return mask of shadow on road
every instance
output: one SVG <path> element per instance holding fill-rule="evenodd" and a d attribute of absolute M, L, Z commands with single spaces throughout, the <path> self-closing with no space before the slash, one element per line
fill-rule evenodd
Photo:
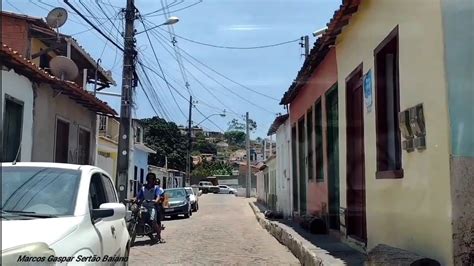
<path fill-rule="evenodd" d="M 134 243 L 133 247 L 142 246 L 147 246 L 151 244 L 151 239 L 148 237 L 140 237 L 142 238 L 137 238 Z"/>

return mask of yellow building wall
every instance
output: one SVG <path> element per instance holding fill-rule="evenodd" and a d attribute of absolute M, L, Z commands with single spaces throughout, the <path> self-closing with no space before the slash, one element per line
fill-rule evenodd
<path fill-rule="evenodd" d="M 449 160 L 449 127 L 445 73 L 441 8 L 439 0 L 364 0 L 357 13 L 353 16 L 336 41 L 339 91 L 340 141 L 340 197 L 341 207 L 347 207 L 346 200 L 346 115 L 345 78 L 362 62 L 364 75 L 370 69 L 372 73 L 373 103 L 372 112 L 368 113 L 364 103 L 364 125 L 366 201 L 368 250 L 382 243 L 412 251 L 439 260 L 443 266 L 452 264 L 453 249 L 452 242 Z M 427 136 L 427 150 L 420 152 L 416 151 L 409 153 L 402 151 L 402 165 L 405 176 L 401 179 L 376 179 L 376 146 L 374 58 L 373 51 L 398 24 L 399 26 L 399 47 L 400 111 L 423 102 Z"/>
<path fill-rule="evenodd" d="M 114 150 L 118 150 L 118 145 L 117 143 L 106 140 L 101 137 L 99 137 L 98 143 L 99 141 L 98 150 L 100 152 L 109 153 L 110 157 L 113 161 L 113 166 L 112 170 L 111 175 L 112 180 L 115 185 L 117 162 L 117 152 L 111 152 L 109 148 L 113 148 Z"/>
<path fill-rule="evenodd" d="M 46 49 L 49 47 L 39 40 L 40 39 L 33 38 L 31 40 L 31 55 L 36 54 L 34 53 L 40 52 L 41 49 Z M 37 57 L 37 58 L 30 60 L 34 63 L 39 66 L 40 62 L 40 57 Z M 47 54 L 54 55 L 52 56 L 57 55 L 53 52 L 50 52 Z"/>

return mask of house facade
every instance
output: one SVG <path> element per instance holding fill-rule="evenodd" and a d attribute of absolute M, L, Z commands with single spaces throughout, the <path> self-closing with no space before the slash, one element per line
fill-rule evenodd
<path fill-rule="evenodd" d="M 473 26 L 474 4 L 467 1 L 418 1 L 415 5 L 404 1 L 353 1 L 353 5 L 357 5 L 357 10 L 337 37 L 335 44 L 338 70 L 340 127 L 340 145 L 339 170 L 341 174 L 341 206 L 345 212 L 345 234 L 363 244 L 369 250 L 381 243 L 409 250 L 435 259 L 444 265 L 471 263 L 474 252 L 472 231 L 473 225 L 472 155 L 474 151 L 472 139 L 472 126 L 465 126 L 474 113 L 472 107 L 465 99 L 474 98 L 472 70 L 469 74 L 464 69 L 472 69 L 473 45 L 465 45 L 453 36 L 472 37 L 472 33 L 460 33 L 458 28 L 469 28 Z"/>
<path fill-rule="evenodd" d="M 99 135 L 97 151 L 98 152 L 97 159 L 97 165 L 111 175 L 113 181 L 115 182 L 117 174 L 117 162 L 118 140 L 120 123 L 116 118 L 104 116 L 99 116 Z"/>
<path fill-rule="evenodd" d="M 76 163 L 83 164 L 94 164 L 95 154 L 95 119 L 96 113 L 100 113 L 114 115 L 115 111 L 105 104 L 73 83 L 61 80 L 51 75 L 24 57 L 20 53 L 4 44 L 3 43 L 1 52 L 2 60 L 2 70 L 6 75 L 2 77 L 2 85 L 6 85 L 10 88 L 2 92 L 2 98 L 5 108 L 3 113 L 5 125 L 4 141 L 12 143 L 3 146 L 3 153 L 7 156 L 3 160 L 11 161 L 12 156 L 17 150 L 14 146 L 21 143 L 20 160 L 31 161 Z M 13 93 L 10 89 L 21 84 L 22 88 Z M 54 95 L 60 90 L 63 95 Z M 16 138 L 8 139 L 16 134 Z"/>
<path fill-rule="evenodd" d="M 2 47 L 1 58 L 1 63 L 2 68 L 1 72 L 2 82 L 1 102 L 3 107 L 1 111 L 2 118 L 3 137 L 2 152 L 1 156 L 3 162 L 10 162 L 15 160 L 20 161 L 31 161 L 32 157 L 33 141 L 33 116 L 34 96 L 33 81 L 26 76 L 18 73 L 13 68 L 9 68 L 4 64 L 12 58 L 6 53 L 4 53 Z"/>
<path fill-rule="evenodd" d="M 345 0 L 327 25 L 327 30 L 319 37 L 294 82 L 280 103 L 289 107 L 290 149 L 282 156 L 277 135 L 277 163 L 291 157 L 292 194 L 292 206 L 298 215 L 309 214 L 326 218 L 327 226 L 346 242 L 368 252 L 381 243 L 438 260 L 443 265 L 470 265 L 474 263 L 474 125 L 472 118 L 474 114 L 474 74 L 474 60 L 473 32 L 468 30 L 474 27 L 474 2 L 465 0 L 451 1 L 420 0 L 416 2 L 385 0 Z M 285 179 L 278 176 L 281 170 L 277 170 L 277 182 Z"/>
<path fill-rule="evenodd" d="M 335 48 L 323 47 L 322 39 L 318 39 L 294 82 L 282 99 L 281 104 L 289 106 L 289 123 L 291 127 L 291 143 L 293 202 L 293 210 L 297 211 L 299 215 L 314 215 L 326 220 L 329 227 L 335 230 L 339 230 L 339 209 L 340 205 L 339 192 L 339 177 L 337 167 L 338 163 L 337 152 L 338 143 L 337 120 L 338 115 L 337 108 L 338 104 L 337 97 L 338 88 L 337 83 L 337 72 L 336 53 Z"/>
<path fill-rule="evenodd" d="M 28 92 L 15 102 L 23 102 L 24 119 L 25 125 L 21 130 L 29 132 L 31 127 L 31 137 L 26 139 L 24 131 L 21 138 L 24 143 L 23 153 L 26 160 L 37 161 L 88 164 L 94 165 L 96 161 L 97 114 L 112 115 L 117 114 L 105 103 L 100 101 L 86 90 L 88 83 L 97 81 L 102 87 L 106 87 L 113 83 L 112 79 L 102 68 L 98 68 L 98 79 L 91 73 L 87 74 L 89 68 L 94 70 L 98 67 L 95 61 L 73 39 L 66 35 L 59 35 L 41 19 L 8 12 L 1 12 L 2 22 L 2 51 L 9 59 L 4 65 L 26 77 L 32 82 L 31 92 L 24 89 L 17 92 Z M 68 57 L 78 66 L 81 78 L 77 78 L 73 80 L 62 80 L 49 72 L 49 61 L 60 55 Z M 15 108 L 9 97 L 1 96 L 12 109 L 20 110 L 18 103 Z M 9 77 L 13 81 L 18 78 L 10 73 Z M 13 138 L 12 145 L 19 140 Z M 33 95 L 33 104 L 31 107 L 31 95 Z M 23 84 L 26 89 L 29 84 Z M 31 149 L 28 147 L 31 139 Z M 28 115 L 32 109 L 32 116 Z"/>
<path fill-rule="evenodd" d="M 130 189 L 129 192 L 130 196 L 134 197 L 139 189 L 140 184 L 146 184 L 146 176 L 148 173 L 149 166 L 148 163 L 148 156 L 151 154 L 156 154 L 156 151 L 145 145 L 143 141 L 143 134 L 144 130 L 138 120 L 134 119 L 132 123 L 132 127 L 134 139 L 133 140 L 133 145 L 130 154 L 130 166 L 129 173 L 134 173 L 133 176 L 129 174 Z"/>
<path fill-rule="evenodd" d="M 269 130 L 267 135 L 270 136 L 276 134 L 276 175 L 275 179 L 276 191 L 276 210 L 282 213 L 286 217 L 291 217 L 293 214 L 293 180 L 291 170 L 291 128 L 288 114 L 276 117 Z"/>

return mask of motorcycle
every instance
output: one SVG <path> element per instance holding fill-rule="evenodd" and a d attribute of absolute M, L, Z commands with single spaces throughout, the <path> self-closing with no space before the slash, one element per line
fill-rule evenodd
<path fill-rule="evenodd" d="M 125 203 L 129 203 L 131 204 L 130 208 L 131 212 L 131 218 L 128 222 L 127 228 L 129 232 L 130 238 L 130 246 L 133 246 L 137 236 L 141 237 L 146 236 L 150 237 L 151 240 L 156 239 L 157 235 L 154 229 L 149 223 L 149 213 L 147 209 L 139 202 L 132 200 L 125 200 Z M 150 203 L 154 201 L 151 200 L 145 200 L 144 202 Z M 161 229 L 163 230 L 164 228 L 162 225 Z"/>

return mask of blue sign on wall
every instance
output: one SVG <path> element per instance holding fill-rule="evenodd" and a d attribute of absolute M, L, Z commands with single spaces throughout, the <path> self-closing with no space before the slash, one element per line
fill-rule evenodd
<path fill-rule="evenodd" d="M 372 110 L 373 101 L 372 90 L 372 79 L 371 70 L 370 70 L 364 75 L 363 79 L 363 83 L 364 95 L 367 111 L 369 114 Z"/>

